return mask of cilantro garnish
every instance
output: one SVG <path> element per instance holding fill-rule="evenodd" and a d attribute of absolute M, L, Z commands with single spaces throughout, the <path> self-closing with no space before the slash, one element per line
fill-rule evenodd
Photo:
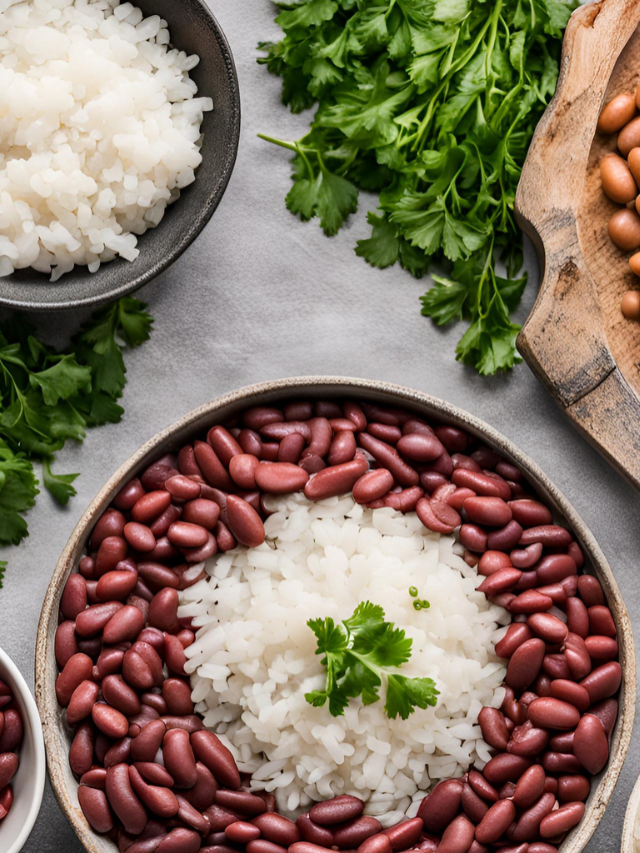
<path fill-rule="evenodd" d="M 556 88 L 563 30 L 578 0 L 496 0 L 492 3 L 465 0 L 292 0 L 276 3 L 283 40 L 258 45 L 266 55 L 258 60 L 282 78 L 282 100 L 295 114 L 318 104 L 307 135 L 295 143 L 269 136 L 261 137 L 293 152 L 293 185 L 285 200 L 289 209 L 306 221 L 316 216 L 327 235 L 334 235 L 357 208 L 359 190 L 379 193 L 379 211 L 367 214 L 372 236 L 357 243 L 356 253 L 374 267 L 385 268 L 398 263 L 418 279 L 433 267 L 433 285 L 422 298 L 422 313 L 441 325 L 463 319 L 470 325 L 457 345 L 456 357 L 486 375 L 510 368 L 520 360 L 514 345 L 520 326 L 511 319 L 526 284 L 526 276 L 517 277 L 523 261 L 522 237 L 514 218 L 515 193 L 528 147 L 536 125 Z M 497 273 L 501 263 L 507 275 Z"/>
<path fill-rule="evenodd" d="M 152 322 L 144 303 L 131 297 L 126 297 L 95 313 L 83 327 L 67 350 L 59 352 L 36 338 L 33 327 L 24 317 L 16 316 L 0 326 L 0 545 L 18 544 L 29 533 L 23 514 L 33 507 L 40 489 L 33 465 L 41 461 L 44 487 L 64 506 L 76 492 L 72 484 L 79 474 L 59 474 L 51 471 L 56 452 L 62 449 L 69 438 L 81 443 L 87 428 L 120 420 L 124 411 L 118 403 L 126 382 L 123 352 L 125 348 L 138 346 L 149 338 Z M 0 584 L 5 565 L 0 562 Z"/>
<path fill-rule="evenodd" d="M 316 707 L 323 707 L 328 700 L 330 713 L 334 716 L 342 716 L 350 699 L 360 696 L 365 706 L 380 700 L 379 690 L 384 679 L 386 686 L 385 710 L 388 717 L 407 719 L 416 707 L 425 708 L 436 704 L 439 692 L 431 678 L 411 678 L 398 674 L 395 669 L 408 661 L 411 655 L 412 639 L 406 637 L 405 631 L 386 621 L 382 607 L 366 601 L 359 604 L 350 618 L 337 625 L 332 618 L 312 619 L 307 623 L 318 639 L 317 655 L 324 655 L 322 662 L 326 669 L 326 689 L 306 693 L 305 700 Z"/>

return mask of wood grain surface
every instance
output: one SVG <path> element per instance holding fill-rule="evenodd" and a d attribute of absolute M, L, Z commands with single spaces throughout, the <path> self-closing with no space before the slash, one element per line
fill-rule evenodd
<path fill-rule="evenodd" d="M 516 197 L 516 213 L 521 227 L 532 237 L 539 254 L 543 276 L 538 298 L 517 342 L 525 359 L 585 437 L 636 486 L 640 486 L 640 324 L 625 319 L 620 312 L 620 299 L 628 289 L 640 289 L 640 280 L 629 271 L 628 256 L 612 245 L 607 233 L 608 219 L 619 207 L 606 198 L 601 189 L 598 164 L 603 154 L 616 149 L 616 137 L 605 137 L 595 132 L 601 105 L 620 92 L 634 91 L 640 80 L 640 0 L 603 0 L 577 9 L 570 21 L 565 36 L 557 93 L 535 132 Z"/>

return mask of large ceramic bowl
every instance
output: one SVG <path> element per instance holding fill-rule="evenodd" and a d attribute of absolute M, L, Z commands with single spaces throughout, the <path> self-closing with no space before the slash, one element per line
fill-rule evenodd
<path fill-rule="evenodd" d="M 213 99 L 214 111 L 205 113 L 203 125 L 202 163 L 196 172 L 196 179 L 167 210 L 161 223 L 141 236 L 138 243 L 139 257 L 132 263 L 119 258 L 101 266 L 97 273 L 90 274 L 86 267 L 78 267 L 54 283 L 49 282 L 48 276 L 30 269 L 18 271 L 6 278 L 0 278 L 0 304 L 23 310 L 67 309 L 100 304 L 134 291 L 156 277 L 179 257 L 200 233 L 212 216 L 222 199 L 235 164 L 240 130 L 240 102 L 237 76 L 230 48 L 220 27 L 203 0 L 133 0 L 145 15 L 159 15 L 168 22 L 173 47 L 200 56 L 200 64 L 189 73 L 198 86 L 199 95 Z"/>
<path fill-rule="evenodd" d="M 583 820 L 562 843 L 562 853 L 577 853 L 583 849 L 593 833 L 611 797 L 629 746 L 634 718 L 636 686 L 634 646 L 629 618 L 608 562 L 584 522 L 538 466 L 493 428 L 472 416 L 440 400 L 406 388 L 379 382 L 341 378 L 306 377 L 266 383 L 246 388 L 219 398 L 192 412 L 145 444 L 110 478 L 82 516 L 57 564 L 43 606 L 36 645 L 36 697 L 43 721 L 51 781 L 60 805 L 89 853 L 114 853 L 116 845 L 92 831 L 79 808 L 77 796 L 78 785 L 69 767 L 68 756 L 70 741 L 55 695 L 56 666 L 54 644 L 60 598 L 67 579 L 76 566 L 94 524 L 124 483 L 136 476 L 154 459 L 206 433 L 212 425 L 226 422 L 246 407 L 271 404 L 284 399 L 363 399 L 404 407 L 423 417 L 464 428 L 520 467 L 541 498 L 553 509 L 558 521 L 571 527 L 586 556 L 586 569 L 596 575 L 601 582 L 617 627 L 623 679 L 620 697 L 620 712 L 612 737 L 609 763 L 593 785 Z"/>
<path fill-rule="evenodd" d="M 0 678 L 12 689 L 15 701 L 22 719 L 24 730 L 23 742 L 19 751 L 20 764 L 12 783 L 14 794 L 14 802 L 9 814 L 0 824 L 0 850 L 4 853 L 19 853 L 25 844 L 39 814 L 43 796 L 46 773 L 45 751 L 42 728 L 37 706 L 26 682 L 13 662 L 4 651 L 0 648 Z"/>

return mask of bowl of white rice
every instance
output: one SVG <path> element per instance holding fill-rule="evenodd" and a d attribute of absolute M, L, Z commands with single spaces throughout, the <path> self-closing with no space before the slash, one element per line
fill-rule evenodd
<path fill-rule="evenodd" d="M 299 495 L 265 496 L 267 545 L 219 554 L 206 569 L 209 577 L 181 594 L 179 616 L 194 618 L 203 629 L 187 654 L 193 701 L 205 725 L 227 739 L 242 772 L 253 775 L 254 790 L 274 795 L 282 812 L 293 814 L 340 791 L 357 792 L 367 803 L 367 812 L 387 827 L 415 814 L 428 790 L 442 779 L 459 776 L 476 761 L 483 764 L 491 757 L 476 725 L 480 706 L 499 707 L 503 696 L 504 663 L 493 654 L 493 644 L 509 621 L 506 611 L 477 594 L 475 570 L 464 562 L 453 536 L 425 536 L 415 517 L 387 509 L 362 508 L 349 494 L 311 504 Z M 630 622 L 609 564 L 584 522 L 538 466 L 489 425 L 447 403 L 412 390 L 380 382 L 344 378 L 306 377 L 260 384 L 226 395 L 197 409 L 144 445 L 110 478 L 82 516 L 56 566 L 42 610 L 36 646 L 36 696 L 43 720 L 52 785 L 64 812 L 89 853 L 114 853 L 115 844 L 91 831 L 78 806 L 78 784 L 69 766 L 70 734 L 56 701 L 55 638 L 61 594 L 85 549 L 93 527 L 121 488 L 164 454 L 174 453 L 215 425 L 231 423 L 244 409 L 298 400 L 342 402 L 355 399 L 404 408 L 417 417 L 463 429 L 516 466 L 559 523 L 573 530 L 590 570 L 600 581 L 617 627 L 623 680 L 608 766 L 594 778 L 583 818 L 562 843 L 562 853 L 578 853 L 585 847 L 614 791 L 630 742 L 635 706 L 635 657 Z M 434 674 L 440 693 L 437 706 L 424 710 L 419 728 L 413 720 L 382 721 L 374 706 L 348 708 L 344 718 L 330 717 L 304 700 L 305 691 L 321 687 L 321 673 L 307 619 L 318 616 L 345 619 L 365 596 L 382 607 L 390 620 L 403 625 L 415 645 L 407 675 Z M 417 586 L 430 603 L 428 612 L 407 612 L 407 590 Z"/>
<path fill-rule="evenodd" d="M 135 290 L 156 277 L 182 254 L 207 224 L 225 192 L 235 162 L 240 128 L 240 106 L 237 76 L 227 40 L 204 0 L 140 0 L 133 3 L 116 0 L 0 0 L 0 304 L 24 310 L 66 309 L 99 304 Z"/>

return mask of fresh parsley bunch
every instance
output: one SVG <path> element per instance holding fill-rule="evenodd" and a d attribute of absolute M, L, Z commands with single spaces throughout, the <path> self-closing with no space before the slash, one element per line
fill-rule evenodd
<path fill-rule="evenodd" d="M 425 708 L 436 704 L 439 692 L 431 678 L 410 678 L 394 671 L 411 657 L 412 639 L 406 637 L 405 631 L 386 621 L 383 608 L 366 600 L 359 604 L 351 617 L 337 626 L 332 618 L 309 620 L 308 625 L 317 637 L 318 643 L 316 654 L 324 656 L 322 662 L 326 669 L 326 689 L 308 692 L 304 698 L 315 707 L 323 707 L 328 700 L 330 713 L 334 716 L 342 716 L 351 698 L 361 696 L 363 704 L 368 705 L 380 700 L 379 690 L 384 679 L 386 686 L 385 710 L 388 717 L 407 719 L 416 707 Z"/>
<path fill-rule="evenodd" d="M 56 474 L 50 469 L 56 452 L 62 449 L 68 439 L 82 442 L 87 428 L 121 420 L 124 409 L 118 404 L 126 382 L 123 350 L 127 347 L 137 347 L 149 338 L 152 321 L 145 304 L 131 297 L 126 297 L 100 310 L 83 326 L 69 349 L 59 352 L 37 340 L 32 327 L 19 315 L 0 326 L 0 545 L 18 544 L 29 533 L 23 514 L 35 504 L 39 483 L 34 470 L 34 463 L 42 462 L 43 484 L 60 504 L 65 505 L 76 492 L 72 484 L 79 474 Z M 0 562 L 0 587 L 4 567 Z"/>
<path fill-rule="evenodd" d="M 359 189 L 379 193 L 379 213 L 368 213 L 372 237 L 358 242 L 356 253 L 377 268 L 399 264 L 418 278 L 434 263 L 447 274 L 433 276 L 434 285 L 422 298 L 422 312 L 441 325 L 464 317 L 470 325 L 457 346 L 457 358 L 487 375 L 513 366 L 519 359 L 514 344 L 520 327 L 510 320 L 526 285 L 526 276 L 517 277 L 523 263 L 522 238 L 513 216 L 516 189 L 532 133 L 556 87 L 562 34 L 577 0 L 295 0 L 277 4 L 280 12 L 276 20 L 286 34 L 281 42 L 260 44 L 267 57 L 258 60 L 283 79 L 283 101 L 296 113 L 318 104 L 309 133 L 297 143 L 262 137 L 293 151 L 293 186 L 286 199 L 287 207 L 305 221 L 317 215 L 326 234 L 334 235 L 357 206 Z M 506 274 L 498 274 L 498 259 Z"/>

